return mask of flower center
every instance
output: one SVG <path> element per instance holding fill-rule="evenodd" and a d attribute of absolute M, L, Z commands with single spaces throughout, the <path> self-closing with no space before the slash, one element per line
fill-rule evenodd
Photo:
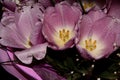
<path fill-rule="evenodd" d="M 27 48 L 31 48 L 32 44 L 29 39 L 30 38 L 28 38 L 24 46 Z"/>
<path fill-rule="evenodd" d="M 97 46 L 96 45 L 97 41 L 96 43 L 96 40 L 92 40 L 91 38 L 87 40 L 85 40 L 85 48 L 90 51 L 91 51 L 95 50 Z"/>
<path fill-rule="evenodd" d="M 63 30 L 59 30 L 59 37 L 64 43 L 68 41 L 70 36 L 70 31 L 65 29 L 61 29 Z"/>
<path fill-rule="evenodd" d="M 84 9 L 87 10 L 88 10 L 94 7 L 95 3 L 91 1 L 84 1 L 83 4 Z"/>

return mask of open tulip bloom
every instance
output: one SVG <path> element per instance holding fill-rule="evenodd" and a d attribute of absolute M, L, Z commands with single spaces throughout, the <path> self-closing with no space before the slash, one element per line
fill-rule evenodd
<path fill-rule="evenodd" d="M 81 11 L 76 6 L 72 6 L 66 2 L 61 2 L 60 4 L 56 4 L 55 7 L 49 7 L 46 11 L 44 15 L 44 26 L 42 30 L 43 34 L 46 39 L 50 44 L 50 47 L 56 50 L 60 50 L 72 47 L 74 44 L 74 40 L 76 36 L 78 24 L 81 14 Z"/>
<path fill-rule="evenodd" d="M 64 0 L 66 1 L 60 0 L 22 0 L 15 2 L 13 2 L 8 0 L 4 0 L 0 2 L 4 6 L 3 11 L 2 17 L 0 21 L 0 63 L 5 70 L 14 75 L 19 79 L 26 80 L 66 80 L 66 79 L 57 74 L 53 67 L 47 63 L 45 63 L 41 61 L 47 58 L 45 58 L 47 54 L 46 55 L 48 47 L 49 48 L 54 51 L 64 51 L 68 49 L 70 49 L 74 47 L 83 58 L 83 59 L 94 60 L 98 60 L 103 58 L 107 58 L 116 50 L 120 47 L 120 14 L 119 16 L 120 11 L 119 6 L 120 8 L 119 0 L 114 0 L 112 3 L 112 0 L 106 0 L 102 1 L 98 0 L 94 1 L 95 0 L 88 1 L 90 0 Z M 28 65 L 33 64 L 32 67 Z M 38 62 L 36 63 L 33 62 Z"/>
<path fill-rule="evenodd" d="M 120 25 L 119 27 L 120 22 L 119 17 L 117 12 L 119 11 L 119 8 L 116 8 L 115 11 L 115 13 L 113 9 L 116 7 L 115 3 L 117 4 L 117 2 L 116 1 L 119 1 L 117 0 L 113 2 L 111 6 L 111 1 L 109 2 L 107 1 L 109 5 L 106 7 L 108 14 L 108 15 L 104 13 L 107 13 L 100 10 L 96 10 L 96 7 L 86 15 L 87 14 L 83 15 L 83 16 L 80 27 L 78 32 L 78 36 L 77 40 L 79 40 L 76 46 L 81 55 L 85 58 L 90 59 L 100 59 L 104 57 L 106 57 L 106 58 L 114 51 L 119 47 L 119 41 Z M 117 14 L 116 15 L 116 16 L 113 15 Z M 109 15 L 111 16 L 108 16 Z"/>
<path fill-rule="evenodd" d="M 0 43 L 5 46 L 16 48 L 25 49 L 21 51 L 16 51 L 15 54 L 16 55 L 18 59 L 20 59 L 23 63 L 30 64 L 32 61 L 33 56 L 37 59 L 39 60 L 43 58 L 44 58 L 44 57 L 46 53 L 47 42 L 46 44 L 45 41 L 42 35 L 41 29 L 42 25 L 40 21 L 38 20 L 42 19 L 42 7 L 41 7 L 37 4 L 35 4 L 31 6 L 25 6 L 21 7 L 23 8 L 22 10 L 16 9 L 16 12 L 15 13 L 9 12 L 5 12 L 4 14 L 6 15 L 2 18 L 1 22 L 1 26 L 0 27 L 2 28 L 0 34 L 1 40 L 0 38 Z M 40 7 L 41 9 L 41 10 L 39 9 Z M 7 14 L 8 13 L 8 16 Z"/>
<path fill-rule="evenodd" d="M 82 22 L 81 20 L 81 25 L 79 29 L 78 35 L 78 39 L 79 41 L 77 45 L 76 45 L 78 50 L 79 50 L 81 55 L 86 58 L 91 59 L 91 58 L 94 59 L 99 59 L 104 57 L 108 57 L 115 49 L 116 51 L 116 47 L 120 45 L 116 43 L 119 43 L 119 40 L 117 36 L 119 35 L 118 29 L 119 30 L 120 28 L 119 23 L 120 25 L 120 20 L 118 19 L 106 16 L 107 15 L 100 11 L 92 11 L 87 14 L 88 15 L 83 15 Z"/>

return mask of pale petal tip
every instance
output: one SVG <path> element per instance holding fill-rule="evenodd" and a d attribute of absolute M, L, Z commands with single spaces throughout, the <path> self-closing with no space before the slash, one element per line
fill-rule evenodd
<path fill-rule="evenodd" d="M 26 56 L 22 54 L 20 53 L 22 52 L 15 52 L 16 57 L 23 63 L 26 64 L 31 64 L 32 62 L 32 57 L 33 59 L 32 55 L 26 55 Z"/>

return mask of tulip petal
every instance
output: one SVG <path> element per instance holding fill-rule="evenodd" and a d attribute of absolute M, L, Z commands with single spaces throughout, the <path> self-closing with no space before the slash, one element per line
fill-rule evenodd
<path fill-rule="evenodd" d="M 6 46 L 19 48 L 23 48 L 27 47 L 25 46 L 27 41 L 24 35 L 21 35 L 19 30 L 18 27 L 15 22 L 15 18 L 16 18 L 14 14 L 10 13 L 10 14 L 5 16 L 5 17 L 2 18 L 1 23 L 4 27 L 1 29 L 0 35 L 2 39 L 1 38 L 0 43 Z"/>
<path fill-rule="evenodd" d="M 42 22 L 43 20 L 44 14 L 43 14 L 45 10 L 43 6 L 36 3 L 36 5 L 35 3 L 32 7 L 31 5 L 32 9 L 31 7 L 31 14 L 33 21 L 34 25 L 37 21 Z"/>
<path fill-rule="evenodd" d="M 48 25 L 53 27 L 54 28 L 59 27 L 63 27 L 72 26 L 70 27 L 74 28 L 75 22 L 78 21 L 79 18 L 81 13 L 79 9 L 78 8 L 74 6 L 69 6 L 71 5 L 65 2 L 61 2 L 61 3 L 56 5 L 54 9 L 54 7 L 49 7 L 46 11 L 45 16 L 44 20 L 45 18 L 45 23 L 48 23 Z M 72 19 L 69 19 L 70 18 Z"/>
<path fill-rule="evenodd" d="M 21 65 L 17 64 L 15 66 L 20 69 L 20 70 L 24 72 L 28 75 L 32 77 L 37 80 L 43 80 L 41 78 L 32 68 Z"/>
<path fill-rule="evenodd" d="M 113 45 L 115 41 L 115 37 L 116 37 L 114 33 L 112 31 L 113 28 L 116 28 L 114 26 L 114 22 L 112 18 L 110 17 L 106 17 L 102 19 L 95 23 L 94 28 L 93 26 L 94 34 L 98 35 L 100 39 L 103 43 L 105 46 L 103 49 L 103 50 L 99 55 L 100 58 L 105 56 L 105 57 L 110 55 L 114 50 L 114 49 Z"/>
<path fill-rule="evenodd" d="M 38 60 L 43 59 L 45 57 L 47 45 L 46 43 L 44 44 L 37 45 L 25 50 L 21 51 L 19 51 L 15 52 L 15 54 L 20 61 L 26 64 L 28 64 L 32 63 L 33 56 Z"/>
<path fill-rule="evenodd" d="M 33 56 L 38 60 L 43 59 L 44 58 L 46 54 L 46 51 L 48 44 L 47 43 L 41 44 L 39 47 L 40 52 L 39 50 L 38 53 L 34 53 Z"/>
<path fill-rule="evenodd" d="M 30 48 L 30 45 L 27 45 L 26 43 L 30 42 L 31 36 L 33 35 L 34 37 L 33 33 L 36 33 L 33 31 L 37 31 L 36 35 L 37 33 L 37 35 L 34 36 L 38 37 L 38 31 L 39 29 L 40 30 L 42 25 L 40 25 L 36 26 L 37 21 L 38 22 L 41 22 L 42 20 L 43 15 L 42 14 L 42 10 L 41 12 L 42 8 L 42 7 L 37 4 L 32 5 L 34 6 L 27 6 L 25 7 L 24 5 L 23 10 L 22 12 L 17 14 L 16 12 L 16 19 L 17 23 L 16 21 L 17 24 L 16 24 L 19 31 L 19 34 L 24 37 L 22 38 L 25 40 L 25 47 Z M 37 43 L 37 42 L 34 41 L 33 45 Z M 42 40 L 38 41 L 41 42 L 42 42 Z M 38 30 L 35 30 L 37 29 L 38 27 Z M 20 20 L 17 20 L 18 19 Z M 40 34 L 41 36 L 41 33 Z"/>
<path fill-rule="evenodd" d="M 90 31 L 92 28 L 94 23 L 98 20 L 106 16 L 106 14 L 101 11 L 93 11 L 89 12 L 87 15 L 83 15 L 83 17 L 81 21 L 80 27 L 78 35 L 79 35 L 79 38 L 81 38 L 90 33 Z M 81 33 L 82 33 L 82 34 L 81 35 Z"/>
<path fill-rule="evenodd" d="M 32 62 L 33 57 L 32 54 L 23 52 L 23 51 L 19 52 L 16 52 L 15 54 L 20 61 L 25 64 L 31 64 Z"/>
<path fill-rule="evenodd" d="M 1 36 L 0 43 L 6 46 L 14 47 L 19 48 L 25 48 L 23 45 L 22 39 L 21 41 L 18 36 L 20 35 L 17 33 L 16 25 L 13 23 L 11 23 L 5 27 L 2 28 L 0 32 L 0 38 Z"/>
<path fill-rule="evenodd" d="M 34 27 L 35 27 L 35 23 L 40 19 L 43 17 L 42 10 L 41 12 L 42 8 L 42 7 L 37 4 L 36 4 L 32 6 L 25 6 L 23 7 L 23 11 L 20 12 L 22 13 L 18 13 L 17 16 L 17 17 L 19 20 L 17 25 L 18 25 L 19 32 L 23 35 L 28 38 L 29 37 L 30 37 L 31 32 Z"/>
<path fill-rule="evenodd" d="M 25 38 L 29 38 L 30 34 L 30 33 L 32 30 L 32 29 L 34 26 L 31 14 L 30 9 L 32 8 L 29 6 L 30 7 L 25 7 L 23 13 L 22 11 L 18 22 L 18 27 L 20 34 L 25 36 Z"/>
<path fill-rule="evenodd" d="M 45 40 L 42 33 L 42 25 L 43 27 L 42 23 L 38 22 L 35 24 L 35 26 L 31 33 L 30 40 L 33 45 L 41 44 L 41 43 L 45 42 Z"/>
<path fill-rule="evenodd" d="M 52 67 L 51 65 L 45 64 L 41 64 L 33 66 L 33 70 L 37 73 L 38 73 L 39 77 L 40 75 L 42 79 L 45 80 L 67 80 L 65 78 L 56 73 L 56 72 Z"/>

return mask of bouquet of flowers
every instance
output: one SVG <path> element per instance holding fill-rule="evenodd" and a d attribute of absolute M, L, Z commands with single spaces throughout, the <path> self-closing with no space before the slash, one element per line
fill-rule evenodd
<path fill-rule="evenodd" d="M 20 80 L 120 80 L 120 22 L 120 0 L 2 0 L 0 3 L 0 65 L 7 71 L 14 76 Z"/>

